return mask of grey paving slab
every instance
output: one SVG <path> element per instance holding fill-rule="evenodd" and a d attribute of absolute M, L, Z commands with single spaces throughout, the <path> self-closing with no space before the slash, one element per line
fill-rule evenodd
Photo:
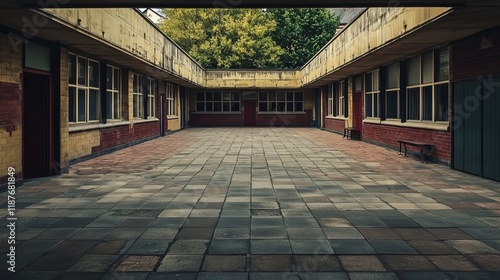
<path fill-rule="evenodd" d="M 30 180 L 16 192 L 19 222 L 16 234 L 18 258 L 16 279 L 293 279 L 499 279 L 500 255 L 500 183 L 464 174 L 437 164 L 423 164 L 409 157 L 399 157 L 395 151 L 358 141 L 347 140 L 335 134 L 311 128 L 260 127 L 256 128 L 193 128 L 74 165 L 66 175 Z M 6 205 L 5 196 L 0 196 L 0 205 Z M 7 252 L 7 244 L 0 245 L 0 251 Z"/>

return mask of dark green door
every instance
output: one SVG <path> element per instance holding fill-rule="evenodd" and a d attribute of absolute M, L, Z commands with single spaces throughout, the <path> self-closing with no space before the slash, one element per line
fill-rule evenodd
<path fill-rule="evenodd" d="M 483 176 L 495 180 L 500 181 L 500 76 L 496 76 L 490 80 L 489 78 L 485 78 L 482 89 L 484 98 L 483 109 L 483 139 L 482 143 L 483 147 Z"/>

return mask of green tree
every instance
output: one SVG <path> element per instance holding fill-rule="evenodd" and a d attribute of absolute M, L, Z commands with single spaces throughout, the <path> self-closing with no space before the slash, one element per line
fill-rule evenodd
<path fill-rule="evenodd" d="M 266 16 L 262 10 L 254 9 L 163 9 L 166 17 L 159 27 L 205 68 L 273 68 L 279 66 L 283 50 L 273 41 L 271 34 L 276 28 L 275 21 Z"/>
<path fill-rule="evenodd" d="M 286 52 L 280 57 L 281 64 L 280 66 L 284 68 L 296 68 L 302 66 L 320 50 L 324 46 L 325 46 L 334 35 L 335 31 L 339 24 L 339 18 L 331 14 L 329 10 L 324 8 L 320 9 L 316 8 L 300 8 L 294 9 L 275 8 L 271 9 L 267 9 L 267 14 L 278 24 L 272 33 L 273 40 Z"/>

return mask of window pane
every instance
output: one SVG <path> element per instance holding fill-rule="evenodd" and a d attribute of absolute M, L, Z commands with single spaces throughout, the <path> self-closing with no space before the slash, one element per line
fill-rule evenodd
<path fill-rule="evenodd" d="M 360 77 L 356 77 L 355 80 L 355 91 L 358 92 L 362 90 L 362 78 Z"/>
<path fill-rule="evenodd" d="M 76 84 L 76 79 L 77 75 L 76 70 L 77 69 L 76 56 L 70 54 L 69 57 L 69 84 Z"/>
<path fill-rule="evenodd" d="M 139 112 L 140 100 L 142 99 L 140 95 L 133 95 L 133 116 L 136 117 L 140 117 Z"/>
<path fill-rule="evenodd" d="M 379 117 L 379 93 L 374 93 L 373 96 L 373 117 Z"/>
<path fill-rule="evenodd" d="M 196 105 L 196 110 L 199 111 L 205 111 L 205 106 L 203 105 L 206 105 L 202 102 L 197 102 Z"/>
<path fill-rule="evenodd" d="M 293 102 L 287 102 L 286 105 L 286 111 L 291 112 L 295 111 L 294 110 L 293 105 L 294 105 Z"/>
<path fill-rule="evenodd" d="M 425 120 L 432 121 L 432 86 L 427 86 L 422 89 L 423 107 L 423 114 L 422 119 Z"/>
<path fill-rule="evenodd" d="M 285 111 L 285 102 L 278 102 L 277 105 L 277 111 L 281 112 Z"/>
<path fill-rule="evenodd" d="M 277 103 L 275 102 L 269 102 L 269 111 L 272 111 L 273 112 L 277 110 L 276 105 L 277 107 Z"/>
<path fill-rule="evenodd" d="M 95 61 L 89 61 L 89 86 L 98 88 L 99 86 L 99 63 Z"/>
<path fill-rule="evenodd" d="M 419 85 L 420 83 L 420 56 L 418 56 L 407 60 L 407 75 L 408 85 Z"/>
<path fill-rule="evenodd" d="M 230 111 L 230 103 L 228 102 L 224 102 L 223 105 L 223 111 L 226 112 Z"/>
<path fill-rule="evenodd" d="M 69 122 L 75 122 L 76 120 L 76 95 L 76 89 L 72 87 L 70 87 L 69 90 Z"/>
<path fill-rule="evenodd" d="M 276 101 L 276 92 L 269 92 L 269 101 Z"/>
<path fill-rule="evenodd" d="M 113 70 L 112 68 L 108 66 L 107 68 L 106 75 L 106 81 L 107 89 L 113 89 Z"/>
<path fill-rule="evenodd" d="M 387 114 L 387 118 L 397 119 L 399 118 L 398 111 L 398 91 L 387 91 L 386 96 L 387 101 L 386 106 L 387 104 L 386 110 Z"/>
<path fill-rule="evenodd" d="M 204 101 L 204 92 L 197 92 L 196 99 L 196 101 Z"/>
<path fill-rule="evenodd" d="M 372 114 L 372 94 L 366 94 L 366 98 L 365 105 L 366 103 L 365 110 L 365 117 L 370 117 L 374 116 Z"/>
<path fill-rule="evenodd" d="M 120 93 L 114 93 L 114 119 L 120 119 L 121 115 L 121 112 Z"/>
<path fill-rule="evenodd" d="M 447 81 L 449 78 L 449 52 L 448 48 L 445 48 L 438 51 L 438 61 L 437 66 L 438 68 L 436 72 L 437 72 L 437 80 L 440 81 Z"/>
<path fill-rule="evenodd" d="M 213 111 L 218 112 L 222 111 L 221 110 L 221 102 L 214 102 L 214 104 Z"/>
<path fill-rule="evenodd" d="M 222 101 L 222 93 L 220 92 L 214 92 L 214 100 L 217 101 Z"/>
<path fill-rule="evenodd" d="M 226 101 L 230 101 L 231 99 L 231 94 L 228 92 L 224 92 L 223 95 L 223 100 Z"/>
<path fill-rule="evenodd" d="M 212 112 L 213 110 L 213 103 L 211 102 L 207 102 L 206 105 L 206 111 L 208 112 Z"/>
<path fill-rule="evenodd" d="M 206 101 L 213 101 L 213 92 L 206 92 Z"/>
<path fill-rule="evenodd" d="M 142 92 L 142 88 L 141 90 L 142 84 L 141 86 L 142 82 L 141 79 L 143 78 L 139 75 L 135 74 L 133 76 L 133 92 L 140 93 Z"/>
<path fill-rule="evenodd" d="M 231 111 L 235 112 L 239 112 L 240 110 L 240 102 L 231 102 Z"/>
<path fill-rule="evenodd" d="M 392 89 L 399 88 L 400 71 L 400 67 L 399 62 L 392 64 L 387 67 L 387 87 L 388 89 Z"/>
<path fill-rule="evenodd" d="M 420 120 L 420 88 L 413 88 L 407 90 L 407 119 L 412 120 Z"/>
<path fill-rule="evenodd" d="M 240 96 L 239 92 L 232 92 L 231 95 L 231 100 L 234 101 L 238 101 L 240 100 Z"/>
<path fill-rule="evenodd" d="M 379 70 L 377 70 L 373 72 L 373 91 L 378 91 L 379 89 Z"/>
<path fill-rule="evenodd" d="M 448 94 L 448 84 L 441 84 L 436 86 L 435 91 L 436 99 L 435 103 L 436 105 L 436 121 L 448 121 L 448 109 L 449 105 Z"/>
<path fill-rule="evenodd" d="M 86 121 L 86 92 L 84 89 L 80 89 L 79 91 L 78 89 L 78 121 L 82 122 Z"/>
<path fill-rule="evenodd" d="M 115 90 L 119 90 L 120 88 L 121 72 L 121 70 L 115 68 L 114 71 L 114 88 Z"/>
<path fill-rule="evenodd" d="M 83 85 L 87 85 L 87 71 L 88 69 L 87 60 L 79 57 L 78 60 L 78 84 Z"/>
<path fill-rule="evenodd" d="M 267 92 L 259 92 L 259 101 L 267 101 Z"/>
<path fill-rule="evenodd" d="M 295 101 L 303 101 L 303 92 L 295 92 Z"/>
<path fill-rule="evenodd" d="M 286 95 L 286 100 L 289 101 L 294 101 L 294 93 L 292 92 L 287 92 Z"/>
<path fill-rule="evenodd" d="M 106 118 L 108 119 L 112 119 L 113 117 L 113 111 L 112 113 L 113 105 L 113 93 L 108 91 L 106 95 Z"/>
<path fill-rule="evenodd" d="M 372 72 L 368 72 L 367 74 L 366 72 L 365 79 L 365 91 L 367 92 L 371 92 L 372 90 Z"/>
<path fill-rule="evenodd" d="M 303 102 L 295 102 L 295 111 L 298 112 L 302 112 L 303 110 Z"/>
<path fill-rule="evenodd" d="M 277 95 L 277 101 L 285 101 L 285 92 L 278 92 L 276 93 Z"/>
<path fill-rule="evenodd" d="M 99 97 L 98 90 L 89 90 L 89 120 L 98 120 L 98 115 L 99 117 L 98 111 L 99 113 Z"/>
<path fill-rule="evenodd" d="M 268 108 L 267 107 L 267 102 L 259 102 L 259 111 L 262 112 L 266 112 Z"/>
<path fill-rule="evenodd" d="M 433 60 L 432 51 L 430 51 L 423 54 L 422 55 L 422 83 L 429 83 L 433 82 Z"/>

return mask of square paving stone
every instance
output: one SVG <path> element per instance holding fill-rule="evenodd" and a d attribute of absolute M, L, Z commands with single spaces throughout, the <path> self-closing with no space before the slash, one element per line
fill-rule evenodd
<path fill-rule="evenodd" d="M 231 255 L 235 254 L 238 255 L 242 255 L 250 253 L 250 240 L 246 239 L 240 240 L 242 239 L 215 239 L 210 246 L 209 250 L 209 254 L 218 255 Z"/>
<path fill-rule="evenodd" d="M 128 248 L 127 253 L 128 254 L 151 255 L 163 255 L 166 251 L 170 243 L 170 240 L 156 239 L 139 239 L 134 242 L 133 245 Z"/>
<path fill-rule="evenodd" d="M 197 280 L 248 280 L 248 273 L 244 272 L 199 272 Z"/>
<path fill-rule="evenodd" d="M 323 230 L 325 234 L 328 239 L 365 239 L 363 235 L 355 228 L 351 227 L 337 227 L 335 228 L 323 228 Z"/>
<path fill-rule="evenodd" d="M 490 240 L 499 239 L 500 237 L 500 230 L 489 227 L 490 228 L 464 228 L 464 231 L 470 235 L 478 239 L 483 240 Z"/>
<path fill-rule="evenodd" d="M 329 241 L 334 251 L 338 254 L 346 254 L 350 255 L 355 254 L 376 254 L 376 252 L 370 244 L 365 240 L 354 240 L 342 239 L 338 240 L 334 239 Z"/>
<path fill-rule="evenodd" d="M 298 272 L 297 274 L 300 280 L 348 280 L 349 278 L 348 274 L 347 273 L 339 272 Z"/>
<path fill-rule="evenodd" d="M 124 271 L 138 271 L 136 272 L 145 271 L 153 271 L 160 258 L 159 256 L 127 256 L 125 259 L 120 262 L 114 270 L 119 272 Z"/>
<path fill-rule="evenodd" d="M 447 276 L 444 272 L 403 272 L 399 274 L 401 280 L 423 280 L 421 279 L 430 280 L 453 280 Z"/>
<path fill-rule="evenodd" d="M 351 280 L 399 280 L 398 276 L 394 273 L 390 272 L 353 272 L 348 274 Z M 426 279 L 427 280 L 426 278 L 421 278 L 420 280 Z"/>
<path fill-rule="evenodd" d="M 125 240 L 103 240 L 96 244 L 89 253 L 92 254 L 102 254 L 107 255 L 118 254 L 127 246 L 133 245 L 132 244 L 132 242 Z"/>
<path fill-rule="evenodd" d="M 74 264 L 77 260 L 81 258 L 81 255 L 46 255 L 41 257 L 25 268 L 26 270 L 33 271 L 65 271 Z"/>
<path fill-rule="evenodd" d="M 343 270 L 337 257 L 333 255 L 293 255 L 294 265 L 294 270 L 304 272 L 324 272 L 341 271 Z"/>
<path fill-rule="evenodd" d="M 455 228 L 431 228 L 427 230 L 439 239 L 442 240 L 469 240 L 474 239 L 474 238 L 463 231 L 459 229 Z"/>
<path fill-rule="evenodd" d="M 496 254 L 499 252 L 487 245 L 482 242 L 475 240 L 448 240 L 450 241 L 445 241 L 446 244 L 450 245 L 457 250 L 464 254 L 474 254 L 491 253 Z"/>
<path fill-rule="evenodd" d="M 221 209 L 224 204 L 223 202 L 199 202 L 195 205 L 195 209 Z"/>
<path fill-rule="evenodd" d="M 319 225 L 315 218 L 303 218 L 291 217 L 289 218 L 285 218 L 284 220 L 286 227 L 291 228 L 314 228 L 319 227 Z"/>
<path fill-rule="evenodd" d="M 88 217 L 65 217 L 67 218 L 63 218 L 52 225 L 52 227 L 61 228 L 79 228 L 84 227 L 92 221 L 94 220 L 94 218 Z"/>
<path fill-rule="evenodd" d="M 165 239 L 170 240 L 174 239 L 178 232 L 178 228 L 147 228 L 144 232 L 140 237 L 140 239 Z"/>
<path fill-rule="evenodd" d="M 95 245 L 99 242 L 98 241 L 92 240 L 66 240 L 61 243 L 54 248 L 48 253 L 50 254 L 61 255 L 82 255 Z"/>
<path fill-rule="evenodd" d="M 211 239 L 214 232 L 214 228 L 182 228 L 177 235 L 178 240 L 179 239 L 198 239 L 196 240 L 205 239 Z"/>
<path fill-rule="evenodd" d="M 427 259 L 423 256 L 403 255 L 382 255 L 381 257 L 386 264 L 387 264 L 389 268 L 395 271 L 437 271 L 438 269 Z"/>
<path fill-rule="evenodd" d="M 250 228 L 216 228 L 215 234 L 214 235 L 214 239 L 250 239 Z"/>
<path fill-rule="evenodd" d="M 284 227 L 283 217 L 257 217 L 253 216 L 251 220 L 251 226 L 254 227 L 265 227 L 263 226 L 272 227 Z"/>
<path fill-rule="evenodd" d="M 267 272 L 276 271 L 282 271 L 280 272 L 288 271 L 292 271 L 292 255 L 251 255 L 251 271 Z"/>
<path fill-rule="evenodd" d="M 288 239 L 282 240 L 257 240 L 253 239 L 255 240 L 251 240 L 251 253 L 254 254 L 291 254 L 292 252 L 289 240 Z"/>
<path fill-rule="evenodd" d="M 255 227 L 255 226 L 251 228 L 251 238 L 254 239 L 286 239 L 288 236 L 286 231 L 284 227 Z"/>
<path fill-rule="evenodd" d="M 83 240 L 100 240 L 104 238 L 114 230 L 114 228 L 90 228 L 86 227 L 81 229 L 71 236 L 70 235 L 70 239 Z"/>
<path fill-rule="evenodd" d="M 49 240 L 47 239 L 43 240 L 39 240 L 34 239 L 21 243 L 23 244 L 16 246 L 17 253 L 24 255 L 28 255 L 30 254 L 35 255 L 39 255 L 44 254 L 49 251 L 60 243 L 61 243 L 61 240 Z"/>
<path fill-rule="evenodd" d="M 296 272 L 252 272 L 250 273 L 249 274 L 249 280 L 300 280 Z"/>
<path fill-rule="evenodd" d="M 380 254 L 417 254 L 417 252 L 406 242 L 402 240 L 370 240 L 369 242 L 372 247 Z"/>
<path fill-rule="evenodd" d="M 384 266 L 376 256 L 339 256 L 340 260 L 345 270 L 349 272 L 382 272 L 387 270 L 384 267 Z"/>
<path fill-rule="evenodd" d="M 109 234 L 104 237 L 104 240 L 131 240 L 136 239 L 146 230 L 143 228 L 114 228 Z"/>
<path fill-rule="evenodd" d="M 183 227 L 202 228 L 213 228 L 217 224 L 218 218 L 212 217 L 188 217 L 184 223 Z"/>
<path fill-rule="evenodd" d="M 319 218 L 317 220 L 320 226 L 324 228 L 327 227 L 335 227 L 333 228 L 340 227 L 353 227 L 353 225 L 347 219 L 343 218 Z"/>
<path fill-rule="evenodd" d="M 140 227 L 145 228 L 149 226 L 154 220 L 154 218 L 134 217 L 127 217 L 129 218 L 125 218 L 117 227 L 121 228 L 125 228 Z"/>
<path fill-rule="evenodd" d="M 287 228 L 288 235 L 290 239 L 316 239 L 323 240 L 327 238 L 323 232 L 324 231 L 320 228 L 289 228 L 291 227 Z"/>
<path fill-rule="evenodd" d="M 199 272 L 203 258 L 203 255 L 166 255 L 159 266 L 157 270 L 159 272 L 165 271 L 180 272 Z"/>
<path fill-rule="evenodd" d="M 292 249 L 293 254 L 334 254 L 334 250 L 332 248 L 330 244 L 327 240 L 290 240 L 290 242 Z"/>
<path fill-rule="evenodd" d="M 118 255 L 85 255 L 67 270 L 69 271 L 78 272 L 104 272 L 108 271 L 112 265 L 120 256 Z"/>
<path fill-rule="evenodd" d="M 372 240 L 382 240 L 386 239 L 391 240 L 401 239 L 401 238 L 393 229 L 387 228 L 360 228 L 359 230 L 363 236 L 367 239 Z"/>
<path fill-rule="evenodd" d="M 68 238 L 79 230 L 78 228 L 49 228 L 44 231 L 35 237 L 33 238 L 36 239 L 56 239 L 63 240 Z"/>
<path fill-rule="evenodd" d="M 217 227 L 224 228 L 250 228 L 251 223 L 251 219 L 249 218 L 235 218 L 221 217 L 218 222 Z"/>
<path fill-rule="evenodd" d="M 480 270 L 465 257 L 461 255 L 437 255 L 435 256 L 428 256 L 427 258 L 442 271 L 477 271 Z"/>
<path fill-rule="evenodd" d="M 447 272 L 447 273 L 451 279 L 456 280 L 463 280 L 461 279 L 468 280 L 496 280 L 500 279 L 497 275 L 492 274 L 485 272 Z"/>
<path fill-rule="evenodd" d="M 207 248 L 208 240 L 176 240 L 170 247 L 168 251 L 168 254 L 179 255 L 203 255 L 205 252 Z"/>
<path fill-rule="evenodd" d="M 394 229 L 393 229 L 399 236 L 405 240 L 437 240 L 437 238 L 428 231 L 426 229 L 420 228 L 396 228 Z"/>
<path fill-rule="evenodd" d="M 202 271 L 222 272 L 227 271 L 237 272 L 238 271 L 246 271 L 246 256 L 242 255 L 235 256 L 217 255 L 209 255 L 205 257 L 202 268 Z"/>
<path fill-rule="evenodd" d="M 170 218 L 157 218 L 151 223 L 150 228 L 180 228 L 183 224 L 186 219 L 187 218 L 178 218 L 172 217 Z"/>
<path fill-rule="evenodd" d="M 500 255 L 496 254 L 475 254 L 466 256 L 484 270 L 489 271 L 500 271 Z"/>
<path fill-rule="evenodd" d="M 411 240 L 407 242 L 415 249 L 415 250 L 421 254 L 431 255 L 440 254 L 459 254 L 459 252 L 451 246 L 442 241 L 426 240 Z"/>

